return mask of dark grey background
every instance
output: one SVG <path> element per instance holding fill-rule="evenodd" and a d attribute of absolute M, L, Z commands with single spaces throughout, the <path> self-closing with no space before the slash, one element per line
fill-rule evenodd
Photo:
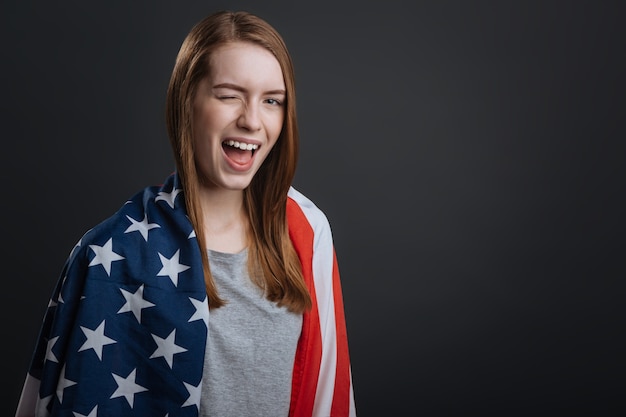
<path fill-rule="evenodd" d="M 2 155 L 3 378 L 7 392 L 0 414 L 13 414 L 47 301 L 68 252 L 86 230 L 109 215 L 141 187 L 161 182 L 173 169 L 163 118 L 166 87 L 178 48 L 189 28 L 209 12 L 223 8 L 250 10 L 269 20 L 283 35 L 295 59 L 302 150 L 296 186 L 325 210 L 333 228 L 342 277 L 357 406 L 360 417 L 411 415 L 438 416 L 625 415 L 625 347 L 624 138 L 624 14 L 620 2 L 572 1 L 462 1 L 364 2 L 112 1 L 14 1 L 1 3 Z"/>

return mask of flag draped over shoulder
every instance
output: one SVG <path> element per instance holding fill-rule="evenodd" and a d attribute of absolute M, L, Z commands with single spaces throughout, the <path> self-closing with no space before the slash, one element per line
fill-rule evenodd
<path fill-rule="evenodd" d="M 96 417 L 100 416 L 181 417 L 198 415 L 209 314 L 200 253 L 193 228 L 187 216 L 177 175 L 172 173 L 163 185 L 146 188 L 124 204 L 118 212 L 86 233 L 74 247 L 63 268 L 45 315 L 15 417 L 40 416 Z M 313 310 L 304 313 L 302 333 L 297 348 L 293 376 L 290 416 L 356 416 L 339 274 L 329 225 L 325 215 L 309 200 L 292 187 L 289 192 L 287 211 L 290 236 L 302 263 L 304 276 L 313 300 Z"/>

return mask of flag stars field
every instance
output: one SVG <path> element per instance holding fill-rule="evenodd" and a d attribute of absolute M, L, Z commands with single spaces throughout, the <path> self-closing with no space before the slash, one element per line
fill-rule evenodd
<path fill-rule="evenodd" d="M 178 274 L 190 268 L 188 265 L 184 265 L 179 262 L 180 250 L 177 250 L 173 256 L 169 259 L 164 256 L 160 253 L 158 253 L 162 264 L 162 267 L 157 276 L 168 276 L 176 287 L 178 283 Z"/>
<path fill-rule="evenodd" d="M 155 202 L 161 201 L 165 201 L 173 210 L 175 206 L 175 200 L 178 195 L 182 190 L 177 188 L 175 188 L 169 193 L 168 193 L 164 191 L 159 192 L 157 196 L 155 198 Z"/>
<path fill-rule="evenodd" d="M 74 416 L 77 417 L 97 417 L 97 404 L 89 413 L 88 415 L 81 414 L 76 412 L 73 412 Z"/>
<path fill-rule="evenodd" d="M 203 320 L 206 326 L 208 327 L 208 320 L 209 318 L 207 312 L 209 311 L 208 304 L 208 297 L 205 297 L 203 301 L 200 301 L 193 298 L 189 297 L 189 301 L 190 300 L 194 306 L 196 310 L 193 315 L 189 318 L 188 322 L 192 322 L 198 320 Z"/>
<path fill-rule="evenodd" d="M 50 361 L 53 362 L 58 363 L 58 360 L 56 356 L 52 350 L 59 338 L 59 336 L 55 336 L 57 337 L 50 338 L 47 343 L 46 354 L 45 359 Z"/>
<path fill-rule="evenodd" d="M 99 326 L 94 330 L 89 329 L 86 327 L 80 326 L 81 329 L 87 338 L 87 339 L 79 349 L 79 352 L 84 350 L 93 349 L 96 354 L 101 361 L 102 359 L 102 354 L 103 346 L 106 345 L 116 343 L 116 341 L 104 335 L 105 321 L 103 320 Z"/>
<path fill-rule="evenodd" d="M 150 357 L 150 359 L 160 357 L 164 358 L 171 369 L 173 366 L 173 356 L 178 353 L 186 352 L 187 349 L 175 344 L 175 334 L 176 330 L 174 329 L 168 336 L 167 338 L 163 339 L 156 335 L 152 334 L 154 340 L 158 346 L 154 353 Z"/>
<path fill-rule="evenodd" d="M 160 225 L 153 223 L 149 223 L 147 217 L 147 213 L 141 221 L 137 221 L 130 216 L 126 215 L 127 219 L 131 222 L 131 225 L 126 229 L 124 233 L 130 233 L 136 231 L 140 232 L 140 233 L 146 242 L 148 241 L 148 233 L 150 229 L 156 228 L 160 228 Z"/>
<path fill-rule="evenodd" d="M 91 266 L 102 265 L 109 276 L 110 276 L 112 262 L 125 259 L 125 258 L 114 252 L 112 248 L 112 237 L 103 246 L 93 245 L 89 245 L 89 248 L 92 249 L 95 254 L 95 256 L 88 265 Z"/>
<path fill-rule="evenodd" d="M 115 391 L 110 398 L 124 397 L 127 401 L 131 408 L 133 408 L 134 402 L 134 395 L 141 392 L 147 391 L 147 388 L 137 384 L 135 381 L 136 377 L 136 369 L 133 369 L 127 377 L 125 378 L 115 374 L 111 374 L 119 387 Z"/>
<path fill-rule="evenodd" d="M 126 312 L 132 312 L 136 319 L 138 323 L 141 323 L 141 309 L 148 308 L 156 305 L 144 299 L 143 294 L 144 285 L 143 284 L 133 293 L 120 288 L 120 290 L 126 301 L 126 302 L 117 312 L 118 314 Z"/>
<path fill-rule="evenodd" d="M 59 378 L 59 382 L 57 388 L 56 393 L 60 403 L 63 403 L 63 398 L 64 390 L 67 388 L 76 384 L 76 382 L 65 378 L 65 366 L 61 369 L 61 374 Z"/>
<path fill-rule="evenodd" d="M 201 391 L 202 381 L 196 386 L 183 382 L 186 388 L 189 393 L 189 397 L 182 406 L 183 407 L 194 405 L 199 409 L 198 404 L 200 404 Z"/>

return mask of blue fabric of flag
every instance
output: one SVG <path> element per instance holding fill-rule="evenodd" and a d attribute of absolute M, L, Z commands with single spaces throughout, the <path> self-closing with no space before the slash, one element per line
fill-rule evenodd
<path fill-rule="evenodd" d="M 125 203 L 118 212 L 84 234 L 72 251 L 64 266 L 45 316 L 29 373 L 41 381 L 39 396 L 40 408 L 50 415 L 71 417 L 84 416 L 198 416 L 203 360 L 207 336 L 208 310 L 201 258 L 192 225 L 187 217 L 177 175 L 173 173 L 161 186 L 148 187 Z"/>

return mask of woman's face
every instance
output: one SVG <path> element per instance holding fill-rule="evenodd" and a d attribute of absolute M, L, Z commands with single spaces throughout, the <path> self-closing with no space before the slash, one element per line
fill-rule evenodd
<path fill-rule="evenodd" d="M 209 76 L 200 82 L 194 100 L 193 137 L 195 148 L 195 161 L 204 187 L 234 190 L 242 190 L 247 187 L 276 142 L 282 129 L 285 111 L 285 85 L 281 68 L 276 58 L 267 50 L 251 43 L 243 42 L 236 42 L 222 45 L 211 54 L 209 65 Z"/>

